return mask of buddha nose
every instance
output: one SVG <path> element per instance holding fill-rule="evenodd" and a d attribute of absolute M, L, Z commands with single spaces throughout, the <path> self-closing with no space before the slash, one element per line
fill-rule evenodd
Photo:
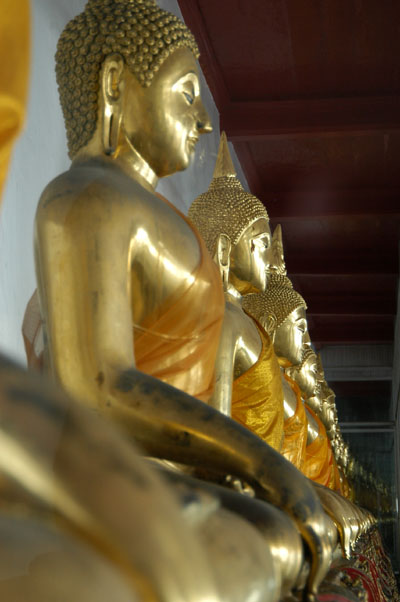
<path fill-rule="evenodd" d="M 209 133 L 213 131 L 213 129 L 210 118 L 204 106 L 205 105 L 201 105 L 198 112 L 196 125 L 199 133 L 202 134 Z"/>

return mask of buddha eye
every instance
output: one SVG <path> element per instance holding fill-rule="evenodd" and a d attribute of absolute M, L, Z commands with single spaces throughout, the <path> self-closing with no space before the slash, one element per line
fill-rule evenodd
<path fill-rule="evenodd" d="M 264 235 L 259 235 L 251 239 L 251 249 L 252 253 L 254 251 L 256 247 L 261 250 L 264 249 L 268 249 L 270 245 L 270 242 L 268 237 Z"/>
<path fill-rule="evenodd" d="M 193 96 L 188 93 L 184 91 L 183 90 L 183 94 L 188 103 L 191 105 L 193 104 L 194 100 Z"/>
<path fill-rule="evenodd" d="M 297 322 L 297 327 L 300 332 L 304 334 L 306 331 L 306 325 L 302 320 L 301 322 Z"/>

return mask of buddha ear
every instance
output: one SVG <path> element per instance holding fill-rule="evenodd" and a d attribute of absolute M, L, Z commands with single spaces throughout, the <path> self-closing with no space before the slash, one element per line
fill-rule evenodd
<path fill-rule="evenodd" d="M 272 241 L 271 243 L 272 247 L 273 265 L 271 271 L 279 274 L 286 275 L 287 272 L 284 257 L 284 253 L 282 235 L 282 228 L 280 224 L 278 224 L 275 229 L 272 236 Z"/>
<path fill-rule="evenodd" d="M 103 115 L 103 146 L 105 154 L 110 155 L 114 154 L 117 150 L 122 117 L 122 102 L 123 98 L 124 82 L 122 77 L 125 63 L 123 57 L 117 53 L 107 56 L 103 64 L 101 87 L 104 106 Z"/>
<path fill-rule="evenodd" d="M 271 314 L 268 314 L 264 319 L 264 327 L 271 339 L 272 343 L 274 343 L 276 330 L 277 321 L 275 316 Z"/>
<path fill-rule="evenodd" d="M 218 237 L 217 241 L 216 250 L 216 262 L 220 270 L 224 288 L 225 291 L 229 281 L 230 261 L 231 247 L 232 249 L 231 241 L 228 235 L 221 233 Z"/>

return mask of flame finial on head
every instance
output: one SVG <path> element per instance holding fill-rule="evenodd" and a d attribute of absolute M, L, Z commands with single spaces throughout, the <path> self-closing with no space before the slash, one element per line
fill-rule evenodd
<path fill-rule="evenodd" d="M 283 242 L 282 235 L 282 228 L 280 224 L 278 224 L 275 229 L 273 233 L 272 240 L 272 247 L 273 261 L 269 267 L 269 274 L 277 274 L 286 276 L 287 272 L 286 267 L 284 256 Z"/>
<path fill-rule="evenodd" d="M 222 132 L 220 139 L 218 154 L 213 176 L 213 180 L 223 177 L 230 177 L 237 178 L 237 174 L 233 164 L 232 158 L 229 150 L 227 138 L 226 133 Z"/>

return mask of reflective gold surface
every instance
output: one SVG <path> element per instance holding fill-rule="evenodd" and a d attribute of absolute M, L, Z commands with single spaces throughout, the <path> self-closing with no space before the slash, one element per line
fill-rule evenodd
<path fill-rule="evenodd" d="M 246 519 L 261 533 L 269 550 L 267 554 L 271 553 L 275 567 L 275 577 L 280 586 L 280 597 L 283 598 L 293 590 L 300 586 L 305 561 L 302 542 L 299 534 L 293 522 L 283 512 L 264 502 L 256 500 L 219 486 L 203 482 L 181 474 L 163 472 L 170 483 L 186 483 L 192 492 L 208 492 L 219 499 L 223 507 Z M 247 553 L 246 549 L 242 549 L 242 553 Z"/>
<path fill-rule="evenodd" d="M 105 0 L 88 0 L 83 12 L 67 24 L 58 42 L 56 58 L 56 70 L 61 102 L 66 123 L 68 143 L 71 157 L 80 149 L 86 145 L 93 136 L 96 126 L 99 93 L 102 88 L 113 104 L 121 100 L 115 79 L 120 73 L 120 58 L 143 89 L 148 88 L 154 81 L 155 76 L 165 60 L 179 49 L 185 46 L 197 59 L 199 54 L 197 46 L 192 34 L 179 18 L 162 9 L 152 0 L 109 2 Z M 109 112 L 104 116 L 109 127 L 104 128 L 104 140 L 107 153 L 113 152 L 118 144 L 118 131 L 121 114 Z M 108 79 L 103 82 L 99 76 L 103 67 L 104 58 L 115 56 L 116 61 Z M 184 91 L 186 100 L 190 104 L 194 97 L 193 88 L 189 85 Z M 160 137 L 161 145 L 164 146 L 164 139 Z M 152 137 L 157 136 L 157 132 L 152 132 Z M 153 115 L 154 121 L 158 117 Z"/>
<path fill-rule="evenodd" d="M 82 146 L 69 131 L 73 163 L 70 170 L 51 183 L 42 195 L 36 218 L 36 263 L 41 311 L 44 323 L 46 365 L 63 387 L 116 423 L 144 447 L 149 455 L 239 477 L 253 486 L 261 499 L 270 500 L 293 518 L 311 552 L 312 562 L 307 590 L 314 594 L 330 563 L 332 546 L 324 528 L 326 518 L 315 494 L 305 479 L 278 454 L 259 439 L 212 408 L 178 390 L 133 369 L 135 362 L 132 331 L 149 331 L 148 323 L 156 323 L 161 309 L 191 284 L 201 259 L 200 244 L 194 231 L 181 216 L 152 192 L 157 178 L 186 167 L 198 137 L 211 128 L 200 97 L 197 68 L 189 42 L 166 56 L 153 73 L 150 86 L 127 67 L 125 54 L 113 53 L 102 63 L 96 126 L 91 137 Z M 238 313 L 240 294 L 264 288 L 270 233 L 265 209 L 259 201 L 246 203 L 246 223 L 234 232 L 238 239 L 221 236 L 218 252 L 222 274 L 229 273 L 225 283 L 232 310 Z M 252 327 L 243 330 L 236 340 L 243 343 L 237 356 L 239 369 L 244 369 L 259 357 L 261 341 L 256 326 L 240 309 L 241 315 Z M 211 313 L 205 297 L 200 303 L 203 312 Z M 190 383 L 203 375 L 194 373 Z"/>
<path fill-rule="evenodd" d="M 60 543 L 47 550 L 47 555 L 39 557 L 27 576 L 39 598 L 45 600 L 52 590 L 46 586 L 46 573 L 52 571 L 69 579 L 68 586 L 78 597 L 82 597 L 80 574 L 67 551 L 76 548 L 72 556 L 82 555 L 82 562 L 98 562 L 99 579 L 107 578 L 107 571 L 113 573 L 122 590 L 128 588 L 130 596 L 146 600 L 198 600 L 199 595 L 217 601 L 218 597 L 206 558 L 199 542 L 190 527 L 184 522 L 174 497 L 165 485 L 145 466 L 128 441 L 107 422 L 71 400 L 41 377 L 23 371 L 0 357 L 0 413 L 1 417 L 0 440 L 0 488 L 1 492 L 0 521 L 4 545 L 12 546 L 20 554 L 22 545 L 27 546 L 28 529 L 34 528 L 37 545 L 52 538 Z M 17 595 L 6 600 L 18 602 L 23 598 Z M 57 552 L 57 546 L 64 551 L 64 561 Z M 88 581 L 87 592 L 94 592 Z M 23 540 L 20 534 L 25 520 Z M 0 557 L 4 571 L 4 555 Z"/>
<path fill-rule="evenodd" d="M 104 86 L 114 76 L 113 85 L 119 91 L 116 102 L 100 96 L 100 113 L 107 114 L 108 103 L 122 103 L 118 148 L 112 155 L 104 154 L 104 122 L 99 115 L 99 124 L 92 139 L 76 156 L 70 170 L 50 184 L 42 196 L 37 213 L 35 243 L 39 295 L 44 326 L 46 362 L 54 375 L 67 390 L 97 406 L 112 390 L 116 374 L 135 365 L 132 328 L 145 330 L 159 318 L 161 310 L 176 295 L 192 286 L 201 257 L 199 243 L 195 233 L 179 214 L 153 193 L 149 167 L 157 176 L 166 174 L 166 158 L 173 161 L 174 170 L 184 168 L 194 149 L 190 139 L 208 130 L 210 126 L 199 95 L 197 68 L 193 55 L 187 48 L 179 48 L 164 61 L 148 88 L 143 88 L 124 66 L 116 71 L 114 56 L 106 60 L 103 71 Z M 159 120 L 157 132 L 174 143 L 174 147 L 148 144 L 141 156 L 133 146 L 136 137 L 144 136 L 152 124 L 153 112 Z M 212 347 L 209 367 L 205 368 L 205 356 L 195 365 L 188 381 L 191 386 L 204 378 L 204 370 L 213 378 Z M 136 95 L 147 109 L 134 127 L 138 114 L 131 98 Z M 205 281 L 197 284 L 200 294 L 206 295 L 199 310 L 205 316 L 204 304 L 210 285 Z M 222 296 L 215 309 L 214 322 L 222 318 Z M 187 85 L 193 86 L 193 97 L 189 103 L 187 97 Z M 218 329 L 214 338 L 215 354 L 218 341 Z M 183 348 L 181 360 L 189 353 Z M 185 255 L 179 252 L 182 247 L 186 249 Z"/>
<path fill-rule="evenodd" d="M 313 354 L 314 366 L 312 390 L 313 394 L 320 388 L 316 380 L 316 356 L 311 349 L 305 310 L 306 306 L 304 300 L 293 288 L 289 280 L 285 275 L 280 229 L 278 229 L 278 235 L 274 233 L 273 247 L 274 251 L 273 258 L 277 267 L 270 277 L 265 293 L 257 295 L 249 295 L 244 301 L 245 307 L 268 331 L 272 338 L 276 352 L 282 360 L 287 375 L 298 383 L 302 391 L 304 391 L 304 384 L 299 377 L 308 366 L 306 358 Z M 285 395 L 284 403 L 285 413 L 285 419 L 289 420 L 296 412 L 297 404 L 297 396 L 286 385 L 284 389 Z M 306 416 L 308 432 L 307 443 L 311 444 L 318 436 L 319 428 L 309 411 Z"/>
<path fill-rule="evenodd" d="M 215 171 L 209 190 L 198 197 L 190 207 L 189 216 L 204 239 L 219 268 L 224 285 L 226 304 L 225 314 L 216 365 L 216 382 L 212 405 L 230 417 L 233 381 L 249 370 L 257 361 L 262 350 L 262 341 L 258 330 L 253 321 L 242 309 L 242 296 L 255 292 L 264 291 L 267 283 L 267 271 L 272 258 L 271 236 L 267 212 L 260 201 L 245 191 L 238 180 L 231 159 L 225 134 L 222 133 Z"/>
<path fill-rule="evenodd" d="M 318 498 L 309 483 L 269 446 L 222 414 L 186 394 L 134 370 L 141 333 L 177 342 L 178 336 L 148 328 L 160 323 L 160 309 L 174 300 L 176 314 L 182 309 L 174 297 L 198 282 L 196 292 L 217 282 L 204 276 L 202 244 L 186 221 L 153 193 L 157 178 L 187 167 L 200 134 L 211 128 L 201 101 L 195 56 L 198 51 L 189 32 L 174 17 L 167 22 L 152 54 L 143 45 L 135 60 L 129 40 L 143 32 L 135 18 L 123 29 L 101 41 L 111 45 L 106 59 L 95 66 L 101 73 L 97 106 L 90 97 L 93 79 L 87 75 L 85 82 L 69 71 L 85 52 L 73 50 L 76 40 L 88 45 L 86 27 L 93 26 L 94 7 L 109 7 L 110 3 L 88 0 L 87 20 L 78 18 L 62 38 L 58 52 L 58 72 L 73 162 L 71 170 L 49 185 L 42 198 L 36 222 L 36 259 L 45 336 L 46 364 L 62 385 L 104 415 L 98 416 L 0 358 L 0 502 L 1 574 L 12 560 L 33 552 L 36 556 L 24 578 L 0 582 L 0 593 L 11 602 L 34 596 L 44 602 L 63 596 L 88 600 L 210 600 L 275 602 L 306 586 L 311 601 L 330 564 L 336 544 L 336 524 L 347 556 L 375 522 L 372 516 L 325 488 L 317 487 Z M 250 202 L 244 205 L 245 224 L 232 218 L 234 235 L 220 232 L 215 251 L 228 302 L 229 337 L 223 336 L 218 378 L 229 372 L 231 379 L 247 374 L 261 360 L 265 346 L 259 328 L 241 311 L 240 296 L 265 290 L 267 270 L 285 276 L 281 230 L 275 232 L 272 243 L 266 216 L 258 214 L 259 206 Z M 351 467 L 351 456 L 338 431 L 333 391 L 318 389 L 319 380 L 303 352 L 309 350 L 305 305 L 298 306 L 280 323 L 268 316 L 266 327 L 275 327 L 275 344 L 292 363 L 302 364 L 303 382 L 328 428 L 344 473 Z M 102 417 L 113 420 L 152 455 L 177 461 L 235 481 L 239 477 L 258 500 L 179 475 L 185 490 L 166 486 L 138 459 L 129 442 Z M 200 362 L 174 383 L 186 391 L 204 381 L 204 363 Z M 286 419 L 294 417 L 296 397 L 284 379 Z M 318 422 L 307 408 L 309 445 L 321 434 Z M 216 405 L 229 415 L 227 387 Z M 152 0 L 140 1 L 142 17 L 156 8 Z M 73 88 L 82 91 L 71 112 L 68 105 Z M 98 63 L 98 51 L 86 48 L 89 63 Z M 217 292 L 214 298 L 214 323 L 221 317 Z M 359 468 L 366 484 L 373 485 L 373 475 Z M 300 533 L 311 553 L 311 567 L 306 559 Z M 197 339 L 196 331 L 186 323 L 188 338 Z M 35 546 L 53 549 L 51 553 L 37 554 Z M 181 358 L 188 353 L 180 332 Z M 121 3 L 116 3 L 114 17 L 121 16 Z M 154 28 L 147 28 L 149 46 Z M 318 496 L 329 517 L 323 513 Z"/>
<path fill-rule="evenodd" d="M 308 347 L 310 342 L 305 310 L 306 306 L 304 299 L 294 290 L 290 281 L 284 274 L 271 273 L 265 293 L 256 295 L 250 295 L 244 299 L 244 308 L 257 319 L 272 337 L 277 355 L 284 357 L 294 365 L 300 364 L 302 360 L 304 351 Z"/>
<path fill-rule="evenodd" d="M 318 371 L 317 358 L 316 353 L 311 348 L 307 348 L 304 352 L 301 364 L 291 367 L 287 369 L 288 374 L 297 382 L 300 388 L 307 398 L 317 396 L 321 390 L 321 384 Z"/>
<path fill-rule="evenodd" d="M 249 313 L 255 317 L 270 335 L 273 341 L 275 350 L 280 359 L 282 367 L 286 368 L 292 364 L 301 364 L 305 349 L 309 346 L 309 340 L 305 310 L 306 306 L 304 300 L 293 288 L 289 280 L 286 276 L 286 268 L 284 262 L 281 229 L 279 225 L 274 232 L 272 243 L 272 261 L 269 266 L 270 275 L 267 290 L 263 294 L 250 295 L 244 298 L 244 306 Z M 292 423 L 297 412 L 298 434 L 301 440 L 300 416 L 297 395 L 292 389 L 294 381 L 290 384 L 284 380 L 284 415 L 287 429 L 290 433 L 291 447 L 294 435 Z M 295 463 L 298 467 L 302 466 L 303 461 L 298 458 Z M 306 420 L 303 410 L 302 412 L 302 421 Z M 292 460 L 296 457 L 290 452 Z M 299 440 L 298 444 L 301 449 L 302 445 Z M 310 428 L 309 440 L 312 433 Z"/>
<path fill-rule="evenodd" d="M 284 357 L 294 364 L 300 364 L 303 357 L 305 345 L 309 338 L 305 334 L 309 332 L 306 317 L 306 312 L 304 307 L 299 307 L 292 311 L 283 324 L 275 330 L 274 337 L 274 344 L 277 354 Z"/>
<path fill-rule="evenodd" d="M 216 368 L 217 378 L 213 403 L 215 407 L 226 414 L 230 414 L 230 400 L 232 396 L 232 383 L 235 377 L 239 381 L 260 358 L 260 337 L 254 323 L 243 311 L 242 303 L 249 295 L 256 298 L 265 290 L 266 274 L 273 259 L 272 245 L 266 213 L 257 199 L 245 193 L 236 180 L 234 169 L 230 160 L 226 140 L 223 135 L 214 179 L 208 191 L 195 200 L 188 214 L 199 229 L 216 261 L 220 269 L 224 285 L 227 304 Z M 325 532 L 323 538 L 325 542 L 321 548 L 328 557 L 329 538 Z M 307 539 L 302 526 L 298 523 L 303 536 Z M 255 296 L 249 294 L 259 291 Z M 322 525 L 317 529 L 321 533 Z M 280 477 L 286 480 L 286 475 Z"/>

